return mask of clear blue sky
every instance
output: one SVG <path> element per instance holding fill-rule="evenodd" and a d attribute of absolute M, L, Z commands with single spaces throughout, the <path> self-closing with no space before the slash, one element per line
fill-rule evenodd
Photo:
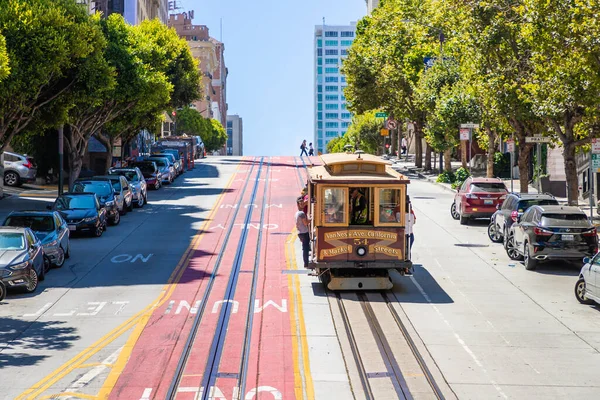
<path fill-rule="evenodd" d="M 226 65 L 229 70 L 227 96 L 230 114 L 238 114 L 243 118 L 244 130 L 244 155 L 299 155 L 300 142 L 304 139 L 313 142 L 313 85 L 314 73 L 313 44 L 314 26 L 322 23 L 322 17 L 326 18 L 326 24 L 341 25 L 360 20 L 366 13 L 365 0 L 183 0 L 180 4 L 188 10 L 195 10 L 194 24 L 208 25 L 212 37 L 219 39 L 219 22 L 223 17 L 223 37 Z"/>

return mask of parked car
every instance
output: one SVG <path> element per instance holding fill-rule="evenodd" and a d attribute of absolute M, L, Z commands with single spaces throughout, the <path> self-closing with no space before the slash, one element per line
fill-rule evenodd
<path fill-rule="evenodd" d="M 23 288 L 29 293 L 33 292 L 37 289 L 39 282 L 45 279 L 45 270 L 44 253 L 42 245 L 30 228 L 18 227 L 0 227 L 0 278 L 5 285 L 9 288 Z"/>
<path fill-rule="evenodd" d="M 158 152 L 151 154 L 157 156 L 166 156 L 172 161 L 176 171 L 177 175 L 183 174 L 184 170 L 183 160 L 182 160 L 178 150 L 172 149 L 163 149 Z"/>
<path fill-rule="evenodd" d="M 66 222 L 58 212 L 54 211 L 15 211 L 10 213 L 1 225 L 5 226 L 26 227 L 31 229 L 42 244 L 45 255 L 50 263 L 59 268 L 63 266 L 66 259 L 70 258 L 70 233 Z"/>
<path fill-rule="evenodd" d="M 511 225 L 530 207 L 534 205 L 558 205 L 558 201 L 550 194 L 509 193 L 502 204 L 497 206 L 498 210 L 492 215 L 488 229 L 488 236 L 493 242 L 498 243 L 503 241 L 506 247 L 506 241 L 507 233 Z"/>
<path fill-rule="evenodd" d="M 142 208 L 147 201 L 147 186 L 146 181 L 142 173 L 139 168 L 135 167 L 129 168 L 112 168 L 108 171 L 109 175 L 119 175 L 125 177 L 127 180 L 133 196 L 133 201 L 138 207 Z"/>
<path fill-rule="evenodd" d="M 159 168 L 162 174 L 162 182 L 172 183 L 176 175 L 174 167 L 172 163 L 168 157 L 158 156 L 152 156 L 147 158 L 147 160 L 155 162 Z"/>
<path fill-rule="evenodd" d="M 526 269 L 533 270 L 537 267 L 537 262 L 545 260 L 580 260 L 584 257 L 590 257 L 598 252 L 598 241 L 597 230 L 590 222 L 586 214 L 578 207 L 549 205 L 547 206 L 533 206 L 528 209 L 517 222 L 512 224 L 508 234 L 506 252 L 512 260 L 524 260 Z"/>
<path fill-rule="evenodd" d="M 101 206 L 98 196 L 94 193 L 75 193 L 69 192 L 63 194 L 57 198 L 53 205 L 47 207 L 53 210 L 59 212 L 67 223 L 69 231 L 78 233 L 83 232 L 90 233 L 99 238 L 107 228 L 107 211 L 105 207 Z"/>
<path fill-rule="evenodd" d="M 473 218 L 490 218 L 497 210 L 497 206 L 503 202 L 506 198 L 508 191 L 502 180 L 497 178 L 477 178 L 469 177 L 463 183 L 455 195 L 454 200 L 451 206 L 451 214 L 454 219 L 459 220 L 461 225 L 466 225 Z"/>
<path fill-rule="evenodd" d="M 0 301 L 4 300 L 6 295 L 6 287 L 4 283 L 0 279 Z"/>
<path fill-rule="evenodd" d="M 108 179 L 112 185 L 116 195 L 123 198 L 123 208 L 121 211 L 124 216 L 128 211 L 133 211 L 133 201 L 134 195 L 131 186 L 128 181 L 124 176 L 118 175 L 106 175 L 102 176 L 97 176 L 93 179 Z"/>
<path fill-rule="evenodd" d="M 196 145 L 196 152 L 197 158 L 201 159 L 205 157 L 205 146 L 200 136 L 194 136 Z"/>
<path fill-rule="evenodd" d="M 136 161 L 130 164 L 130 165 L 134 167 L 139 168 L 143 175 L 146 183 L 148 188 L 148 186 L 157 190 L 161 187 L 162 183 L 162 173 L 157 165 L 155 161 Z"/>
<path fill-rule="evenodd" d="M 575 295 L 578 301 L 583 304 L 593 304 L 594 302 L 600 305 L 600 257 L 598 253 L 592 258 L 586 257 L 583 259 L 584 265 L 581 270 L 575 286 Z"/>
<path fill-rule="evenodd" d="M 112 225 L 118 225 L 120 222 L 120 216 L 124 208 L 124 199 L 122 195 L 117 195 L 111 183 L 108 179 L 97 179 L 91 178 L 89 179 L 79 179 L 75 181 L 72 191 L 74 193 L 91 193 L 96 194 L 101 207 L 106 209 L 108 221 Z"/>
<path fill-rule="evenodd" d="M 4 160 L 3 164 L 4 168 L 4 184 L 7 186 L 18 186 L 25 182 L 31 182 L 35 181 L 37 170 L 37 166 L 36 166 L 33 158 L 28 156 L 9 152 L 4 152 L 3 155 Z"/>

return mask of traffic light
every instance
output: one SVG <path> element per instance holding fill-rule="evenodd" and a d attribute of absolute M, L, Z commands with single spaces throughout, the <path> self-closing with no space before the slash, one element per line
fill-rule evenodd
<path fill-rule="evenodd" d="M 176 111 L 172 111 L 172 116 L 176 116 Z"/>
<path fill-rule="evenodd" d="M 390 145 L 391 144 L 387 143 L 385 145 L 386 149 L 389 149 Z"/>

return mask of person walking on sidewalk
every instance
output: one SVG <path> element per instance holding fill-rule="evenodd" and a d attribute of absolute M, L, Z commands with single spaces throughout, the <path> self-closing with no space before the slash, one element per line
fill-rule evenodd
<path fill-rule="evenodd" d="M 314 151 L 313 144 L 311 143 L 309 143 L 309 150 L 308 155 L 310 156 L 314 156 Z"/>
<path fill-rule="evenodd" d="M 300 157 L 302 157 L 304 155 L 308 156 L 307 150 L 307 145 L 306 140 L 303 140 L 303 141 L 300 147 L 301 151 Z"/>
<path fill-rule="evenodd" d="M 298 210 L 295 215 L 296 226 L 298 233 L 298 237 L 302 244 L 303 260 L 304 264 L 304 268 L 308 268 L 310 245 L 309 226 L 310 224 L 307 216 L 303 210 L 303 203 L 304 201 L 303 196 L 297 197 L 297 206 Z"/>

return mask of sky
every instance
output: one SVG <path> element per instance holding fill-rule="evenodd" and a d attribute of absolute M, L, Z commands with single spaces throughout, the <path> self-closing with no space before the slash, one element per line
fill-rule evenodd
<path fill-rule="evenodd" d="M 222 41 L 225 45 L 225 62 L 229 72 L 227 83 L 228 114 L 238 114 L 243 120 L 243 155 L 299 155 L 301 140 L 314 141 L 314 48 L 314 26 L 322 24 L 323 18 L 328 25 L 344 25 L 361 19 L 366 13 L 366 0 L 182 0 L 177 3 L 183 7 L 183 11 L 194 10 L 194 24 L 208 26 L 210 35 L 220 40 L 220 20 L 224 21 Z"/>

